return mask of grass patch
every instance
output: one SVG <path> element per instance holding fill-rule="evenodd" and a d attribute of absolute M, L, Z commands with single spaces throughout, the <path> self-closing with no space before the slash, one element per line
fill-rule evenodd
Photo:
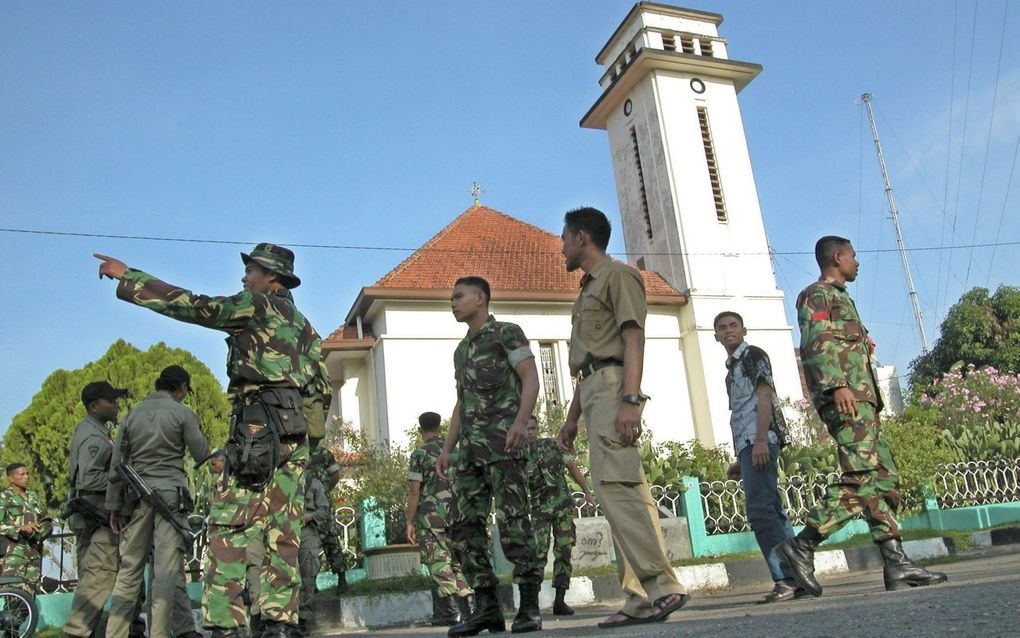
<path fill-rule="evenodd" d="M 54 627 L 50 627 L 39 630 L 34 634 L 35 638 L 63 638 L 66 636 L 60 628 Z"/>
<path fill-rule="evenodd" d="M 411 574 L 401 577 L 386 579 L 370 580 L 366 579 L 350 585 L 348 591 L 344 596 L 378 596 L 387 594 L 416 592 L 430 590 L 432 583 L 432 578 L 419 574 Z M 334 590 L 324 590 L 329 593 Z"/>

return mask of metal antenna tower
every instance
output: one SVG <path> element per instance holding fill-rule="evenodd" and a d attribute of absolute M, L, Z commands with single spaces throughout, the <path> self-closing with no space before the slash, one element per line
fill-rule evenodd
<path fill-rule="evenodd" d="M 871 104 L 872 97 L 870 93 L 865 93 L 860 97 L 866 108 L 881 171 L 890 214 L 894 226 L 899 252 L 916 323 L 918 328 L 921 341 L 922 353 L 928 353 L 928 343 L 923 323 L 923 319 L 918 297 L 913 281 L 904 244 L 899 218 L 887 169 Z"/>

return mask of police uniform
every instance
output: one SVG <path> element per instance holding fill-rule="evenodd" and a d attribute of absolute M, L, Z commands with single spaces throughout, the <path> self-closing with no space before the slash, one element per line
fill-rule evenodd
<path fill-rule="evenodd" d="M 530 482 L 531 516 L 535 532 L 537 567 L 544 571 L 549 544 L 552 536 L 554 561 L 552 586 L 556 589 L 569 589 L 572 571 L 571 554 L 576 541 L 574 502 L 565 478 L 566 463 L 573 461 L 573 457 L 562 452 L 557 441 L 551 438 L 540 438 L 528 447 L 528 474 Z"/>
<path fill-rule="evenodd" d="M 119 558 L 118 539 L 109 526 L 108 520 L 88 519 L 77 512 L 68 519 L 69 526 L 76 536 L 78 586 L 75 590 L 68 619 L 63 628 L 68 635 L 83 637 L 96 633 L 103 609 L 115 583 Z M 108 424 L 88 415 L 76 427 L 70 443 L 70 464 L 73 481 L 71 488 L 76 490 L 78 498 L 86 500 L 105 513 L 105 498 L 113 445 Z"/>
<path fill-rule="evenodd" d="M 535 567 L 535 546 L 529 506 L 525 456 L 522 450 L 508 451 L 504 440 L 520 409 L 520 382 L 513 368 L 522 361 L 534 357 L 526 337 L 520 327 L 511 323 L 498 322 L 490 315 L 477 333 L 465 336 L 454 352 L 455 374 L 461 417 L 458 444 L 459 461 L 454 485 L 457 501 L 457 512 L 452 535 L 463 553 L 463 571 L 473 589 L 496 587 L 499 582 L 490 563 L 488 526 L 490 503 L 495 512 L 503 553 L 513 565 L 514 582 L 518 584 L 540 584 L 543 573 Z"/>
<path fill-rule="evenodd" d="M 303 626 L 312 616 L 312 602 L 316 589 L 316 582 L 320 569 L 320 553 L 322 548 L 320 543 L 319 528 L 327 526 L 330 515 L 329 496 L 323 484 L 315 472 L 307 470 L 304 475 L 305 484 L 304 501 L 304 512 L 311 517 L 309 521 L 303 522 L 300 542 L 299 561 L 302 583 L 299 607 L 299 620 Z"/>
<path fill-rule="evenodd" d="M 35 492 L 26 490 L 22 493 L 12 485 L 0 492 L 0 535 L 5 536 L 6 550 L 0 562 L 0 575 L 20 577 L 24 582 L 19 585 L 34 594 L 40 582 L 41 554 L 42 543 L 52 530 L 52 526 L 44 521 L 45 514 L 38 496 Z M 32 523 L 40 524 L 41 530 L 28 535 L 19 528 Z"/>
<path fill-rule="evenodd" d="M 636 269 L 605 256 L 582 279 L 581 292 L 572 309 L 572 328 L 569 355 L 571 373 L 580 379 L 577 386 L 589 442 L 590 468 L 593 489 L 612 530 L 621 585 L 627 596 L 622 612 L 632 618 L 646 618 L 657 614 L 654 602 L 669 594 L 685 594 L 685 589 L 678 581 L 666 554 L 656 506 L 646 481 L 637 446 L 624 444 L 616 428 L 623 387 L 623 362 L 625 346 L 621 330 L 625 322 L 643 330 L 647 311 L 643 278 Z"/>
<path fill-rule="evenodd" d="M 141 271 L 129 268 L 119 283 L 117 297 L 175 319 L 226 332 L 228 346 L 227 375 L 235 408 L 258 401 L 262 391 L 272 388 L 296 391 L 310 401 L 331 394 L 321 354 L 321 339 L 295 305 L 290 290 L 301 283 L 293 273 L 293 251 L 264 242 L 242 257 L 243 263 L 255 262 L 277 274 L 285 289 L 258 292 L 246 290 L 231 296 L 202 296 L 161 281 Z M 209 549 L 204 572 L 203 609 L 205 626 L 214 630 L 214 635 L 237 635 L 248 619 L 243 597 L 247 567 L 245 547 L 261 538 L 267 552 L 261 569 L 260 604 L 262 616 L 274 635 L 285 635 L 287 625 L 297 625 L 300 582 L 298 558 L 303 500 L 302 474 L 310 449 L 304 435 L 280 441 L 280 462 L 267 485 L 260 488 L 244 486 L 233 476 L 216 484 L 209 515 Z"/>
<path fill-rule="evenodd" d="M 105 504 L 107 510 L 121 513 L 120 564 L 112 596 L 106 634 L 110 638 L 120 638 L 128 635 L 142 583 L 145 567 L 151 552 L 153 566 L 152 575 L 149 632 L 152 636 L 174 636 L 194 631 L 194 624 L 190 614 L 175 613 L 174 605 L 183 599 L 185 554 L 191 549 L 174 525 L 138 496 L 119 475 L 118 480 L 109 482 Z M 118 430 L 112 451 L 111 477 L 121 464 L 129 464 L 153 491 L 158 494 L 173 512 L 179 512 L 190 503 L 188 480 L 183 463 L 185 448 L 198 461 L 206 459 L 210 452 L 209 444 L 200 429 L 198 417 L 192 410 L 175 399 L 167 391 L 157 390 L 133 408 Z"/>
<path fill-rule="evenodd" d="M 439 477 L 435 469 L 436 462 L 442 451 L 444 440 L 437 436 L 423 443 L 410 456 L 407 480 L 420 482 L 419 498 L 414 521 L 415 531 L 423 562 L 432 576 L 438 596 L 445 599 L 452 596 L 466 597 L 473 592 L 462 574 L 459 560 L 455 556 L 449 537 L 451 516 L 455 507 L 453 491 L 450 482 Z"/>

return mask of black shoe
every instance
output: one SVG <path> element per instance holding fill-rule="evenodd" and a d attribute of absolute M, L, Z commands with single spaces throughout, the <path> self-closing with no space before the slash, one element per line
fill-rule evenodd
<path fill-rule="evenodd" d="M 175 638 L 203 638 L 202 634 L 196 631 L 192 630 L 176 635 Z"/>
<path fill-rule="evenodd" d="M 776 546 L 775 550 L 780 557 L 790 568 L 798 584 L 813 596 L 818 596 L 822 595 L 823 588 L 814 576 L 814 565 L 813 560 L 818 541 L 800 535 L 788 539 Z"/>
<path fill-rule="evenodd" d="M 475 589 L 475 610 L 462 622 L 453 626 L 448 630 L 448 637 L 455 638 L 465 636 L 474 636 L 485 630 L 494 633 L 506 631 L 505 621 L 496 594 L 496 586 L 484 588 L 480 587 Z"/>
<path fill-rule="evenodd" d="M 273 621 L 267 621 L 264 625 L 264 629 L 258 638 L 304 638 L 304 632 L 300 629 L 298 625 L 289 624 Z"/>
<path fill-rule="evenodd" d="M 466 596 L 457 596 L 457 605 L 462 619 L 468 618 L 472 613 L 474 609 L 474 596 L 470 594 Z"/>
<path fill-rule="evenodd" d="M 557 616 L 571 616 L 575 614 L 575 611 L 566 603 L 564 599 L 567 588 L 565 587 L 556 587 L 556 595 L 553 606 L 553 614 Z"/>
<path fill-rule="evenodd" d="M 511 633 L 522 633 L 538 631 L 542 629 L 542 623 L 539 609 L 538 598 L 540 585 L 536 583 L 522 583 L 518 586 L 520 601 L 519 609 L 511 627 Z"/>
<path fill-rule="evenodd" d="M 349 587 L 346 577 L 346 571 L 338 573 L 338 583 L 336 589 L 336 594 L 338 595 L 347 594 Z"/>
<path fill-rule="evenodd" d="M 451 626 L 460 623 L 460 616 L 453 596 L 442 596 L 435 587 L 431 590 L 432 598 L 432 618 L 430 624 L 433 626 Z"/>
<path fill-rule="evenodd" d="M 213 628 L 210 633 L 212 638 L 245 638 L 246 635 L 244 631 L 239 628 L 224 629 L 220 628 Z"/>
<path fill-rule="evenodd" d="M 908 587 L 927 586 L 945 582 L 949 579 L 946 574 L 939 572 L 931 572 L 912 562 L 904 553 L 900 539 L 896 538 L 876 543 L 881 551 L 884 563 L 884 568 L 883 572 L 885 589 L 891 591 Z"/>

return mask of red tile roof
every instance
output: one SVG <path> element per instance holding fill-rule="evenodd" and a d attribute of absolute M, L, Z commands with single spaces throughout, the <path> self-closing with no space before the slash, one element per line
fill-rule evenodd
<path fill-rule="evenodd" d="M 477 204 L 459 216 L 425 244 L 377 282 L 375 288 L 432 289 L 450 290 L 459 276 L 478 275 L 489 281 L 496 299 L 501 292 L 560 293 L 577 293 L 582 272 L 569 273 L 565 270 L 559 236 L 492 209 Z M 644 272 L 647 295 L 681 296 L 656 273 Z"/>
<path fill-rule="evenodd" d="M 446 299 L 456 280 L 462 276 L 477 275 L 489 280 L 494 300 L 555 301 L 572 301 L 578 293 L 581 271 L 569 273 L 565 270 L 559 236 L 487 207 L 476 204 L 459 216 L 372 286 L 362 289 L 345 322 L 324 341 L 325 350 L 370 348 L 375 337 L 367 333 L 359 340 L 353 323 L 355 315 L 363 315 L 375 299 Z M 684 304 L 685 298 L 656 273 L 642 271 L 649 303 Z"/>

